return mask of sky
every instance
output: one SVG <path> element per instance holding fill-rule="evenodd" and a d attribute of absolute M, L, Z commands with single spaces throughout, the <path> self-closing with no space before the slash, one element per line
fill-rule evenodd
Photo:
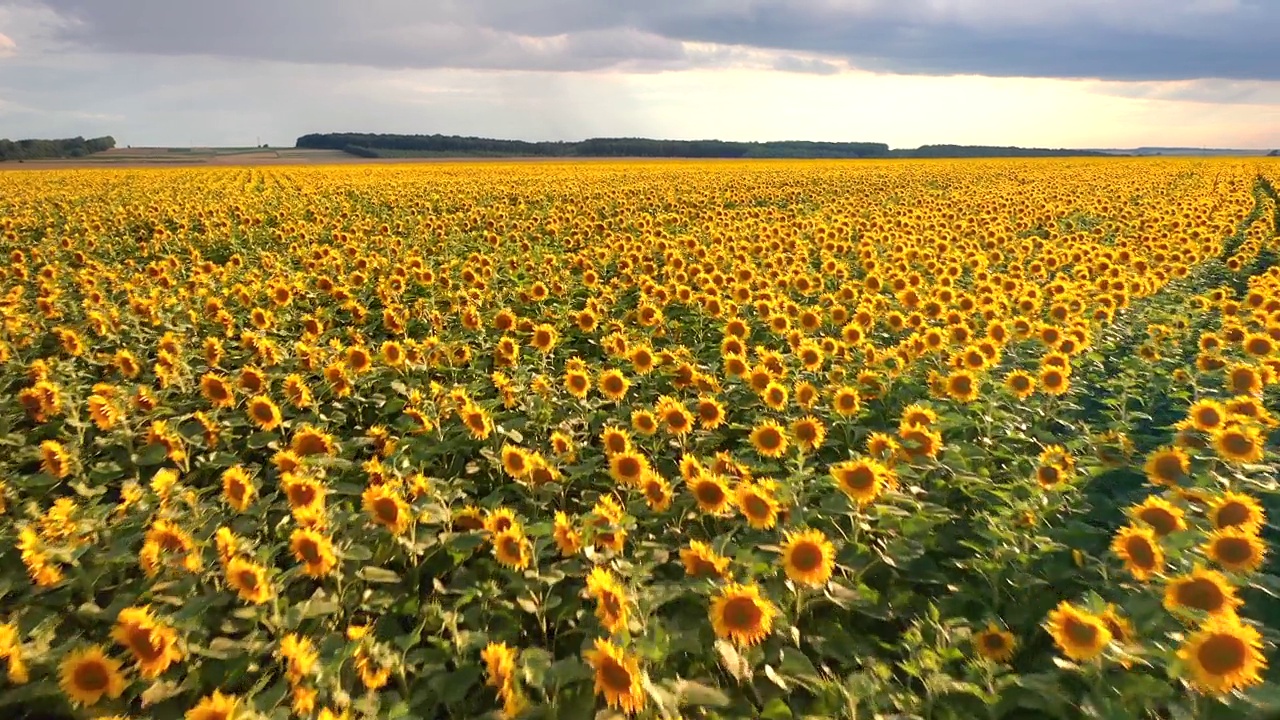
<path fill-rule="evenodd" d="M 1146 146 L 1280 148 L 1280 0 L 361 0 L 0 0 L 0 138 L 114 135 L 120 145 L 191 146 L 292 145 L 298 135 L 313 132 L 443 133 L 530 140 L 639 136 L 678 139 L 875 141 L 901 147 L 940 143 L 1106 148 Z"/>

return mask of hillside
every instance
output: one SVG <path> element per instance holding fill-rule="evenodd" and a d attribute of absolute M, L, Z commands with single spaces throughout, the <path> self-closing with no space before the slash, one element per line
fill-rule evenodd
<path fill-rule="evenodd" d="M 913 149 L 891 149 L 887 144 L 871 142 L 821 142 L 799 141 L 743 142 L 712 140 L 663 140 L 644 138 L 594 138 L 576 142 L 556 141 L 534 142 L 448 135 L 414 135 L 347 133 L 306 134 L 297 140 L 296 148 L 340 150 L 356 156 L 370 158 L 413 157 L 656 157 L 711 158 L 879 158 L 902 157 L 952 158 L 963 157 L 1036 157 L 1101 156 L 1106 153 L 1084 150 L 952 145 L 928 145 Z"/>
<path fill-rule="evenodd" d="M 78 158 L 111 149 L 116 145 L 113 137 L 107 136 L 87 140 L 78 136 L 70 139 L 27 139 L 15 141 L 0 138 L 0 161 L 18 160 L 16 161 L 68 158 Z"/>

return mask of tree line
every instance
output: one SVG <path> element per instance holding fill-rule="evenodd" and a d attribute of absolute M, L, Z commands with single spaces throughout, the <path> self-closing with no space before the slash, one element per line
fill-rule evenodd
<path fill-rule="evenodd" d="M 297 148 L 338 150 L 366 158 L 441 155 L 466 156 L 555 157 L 673 157 L 696 158 L 877 158 L 900 157 L 950 158 L 965 157 L 1050 157 L 1104 155 L 1094 151 L 1008 147 L 944 145 L 928 145 L 913 149 L 891 149 L 886 143 L 864 142 L 821 142 L 799 141 L 743 142 L 715 140 L 661 140 L 645 138 L 594 138 L 575 142 L 557 141 L 533 142 L 438 134 L 420 135 L 354 133 L 317 133 L 301 136 L 296 143 Z"/>
<path fill-rule="evenodd" d="M 60 139 L 30 139 L 18 140 L 0 139 L 0 161 L 47 159 L 80 157 L 110 149 L 115 147 L 115 139 L 110 136 L 88 139 L 78 136 L 74 138 Z"/>

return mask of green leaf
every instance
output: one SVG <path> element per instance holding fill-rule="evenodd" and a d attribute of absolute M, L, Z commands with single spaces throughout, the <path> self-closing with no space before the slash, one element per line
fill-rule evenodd
<path fill-rule="evenodd" d="M 246 441 L 246 445 L 252 449 L 261 449 L 266 447 L 272 442 L 278 439 L 278 434 L 271 432 L 256 432 L 249 436 Z"/>
<path fill-rule="evenodd" d="M 794 717 L 793 713 L 786 703 L 780 698 L 774 698 L 764 706 L 759 716 L 763 720 L 788 720 Z"/>
<path fill-rule="evenodd" d="M 168 450 L 162 445 L 156 444 L 148 445 L 136 454 L 134 462 L 140 466 L 152 466 L 157 465 L 165 461 L 168 456 Z"/>
<path fill-rule="evenodd" d="M 400 581 L 400 577 L 397 573 L 378 566 L 368 566 L 361 569 L 356 573 L 357 577 L 371 583 L 396 583 Z"/>
<path fill-rule="evenodd" d="M 525 681 L 528 685 L 541 688 L 545 686 L 549 670 L 552 666 L 552 657 L 550 653 L 540 648 L 528 648 L 520 653 L 522 670 Z"/>
<path fill-rule="evenodd" d="M 674 689 L 682 705 L 722 707 L 729 705 L 729 698 L 720 690 L 700 683 L 684 680 L 676 681 Z"/>

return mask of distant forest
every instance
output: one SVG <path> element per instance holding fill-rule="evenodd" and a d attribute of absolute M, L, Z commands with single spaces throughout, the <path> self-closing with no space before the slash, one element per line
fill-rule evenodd
<path fill-rule="evenodd" d="M 29 139 L 14 141 L 7 139 L 0 139 L 0 161 L 69 158 L 80 157 L 110 149 L 115 147 L 115 139 L 109 136 L 87 139 L 80 137 L 61 139 Z"/>
<path fill-rule="evenodd" d="M 305 134 L 296 141 L 296 148 L 340 150 L 356 156 L 374 158 L 450 156 L 494 157 L 671 157 L 694 158 L 925 158 L 1102 156 L 1108 153 L 1082 150 L 950 145 L 928 145 L 913 149 L 891 149 L 887 144 L 867 142 L 816 142 L 800 141 L 738 142 L 714 140 L 661 140 L 642 138 L 596 138 L 575 142 L 535 142 L 443 135 L 408 135 L 352 133 Z"/>

